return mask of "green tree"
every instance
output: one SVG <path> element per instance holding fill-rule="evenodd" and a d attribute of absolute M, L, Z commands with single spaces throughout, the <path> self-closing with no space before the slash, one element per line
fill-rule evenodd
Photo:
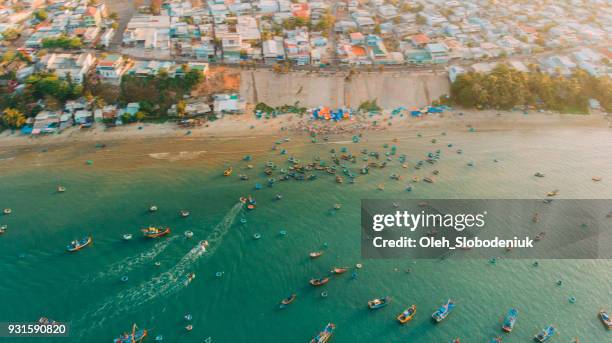
<path fill-rule="evenodd" d="M 34 16 L 37 20 L 41 21 L 45 21 L 48 17 L 48 16 L 47 12 L 43 9 L 40 9 L 34 12 Z"/>
<path fill-rule="evenodd" d="M 12 108 L 7 108 L 3 111 L 2 120 L 3 124 L 7 127 L 12 128 L 19 128 L 23 126 L 26 122 L 26 118 L 23 113 L 16 109 Z"/>

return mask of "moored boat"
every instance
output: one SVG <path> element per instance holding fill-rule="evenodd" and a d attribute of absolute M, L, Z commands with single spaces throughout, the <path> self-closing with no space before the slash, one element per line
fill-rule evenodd
<path fill-rule="evenodd" d="M 348 269 L 347 267 L 334 267 L 331 271 L 331 273 L 336 274 L 341 274 L 345 273 Z"/>
<path fill-rule="evenodd" d="M 454 308 L 455 307 L 455 303 L 450 299 L 449 298 L 445 304 L 444 304 L 437 310 L 432 314 L 432 317 L 435 322 L 440 322 L 447 318 L 447 317 Z"/>
<path fill-rule="evenodd" d="M 534 336 L 534 340 L 538 342 L 544 342 L 551 338 L 555 333 L 555 329 L 552 325 L 545 328 Z"/>
<path fill-rule="evenodd" d="M 136 324 L 134 324 L 132 329 L 132 333 L 130 334 L 126 333 L 122 334 L 119 338 L 114 339 L 114 343 L 139 343 L 143 341 L 143 340 L 147 335 L 147 331 L 146 329 L 140 330 L 136 330 L 137 328 Z"/>
<path fill-rule="evenodd" d="M 320 257 L 323 253 L 322 251 L 317 251 L 315 252 L 311 252 L 309 255 L 310 258 L 313 259 Z"/>
<path fill-rule="evenodd" d="M 186 210 L 181 210 L 179 213 L 180 216 L 183 217 L 188 217 L 190 214 L 190 212 Z"/>
<path fill-rule="evenodd" d="M 131 240 L 133 236 L 131 235 L 133 234 L 127 233 L 126 233 L 122 235 L 122 239 L 128 241 L 126 240 Z"/>
<path fill-rule="evenodd" d="M 66 191 L 66 188 L 63 186 L 57 186 L 57 191 L 58 193 L 62 193 Z"/>
<path fill-rule="evenodd" d="M 232 174 L 233 170 L 233 169 L 231 166 L 227 168 L 223 173 L 224 176 L 230 176 Z"/>
<path fill-rule="evenodd" d="M 67 251 L 71 252 L 75 252 L 91 244 L 92 242 L 92 238 L 90 235 L 79 240 L 74 240 L 66 247 Z"/>
<path fill-rule="evenodd" d="M 326 277 L 327 278 L 314 279 L 312 279 L 308 282 L 313 286 L 320 286 L 325 284 L 329 282 L 330 279 Z"/>
<path fill-rule="evenodd" d="M 611 329 L 612 327 L 612 319 L 607 311 L 602 309 L 602 310 L 599 311 L 599 316 L 602 322 L 607 328 L 607 329 Z"/>
<path fill-rule="evenodd" d="M 155 205 L 151 205 L 149 208 L 149 212 L 156 212 L 158 209 L 159 208 Z"/>
<path fill-rule="evenodd" d="M 312 343 L 325 343 L 329 341 L 329 340 L 332 336 L 336 326 L 332 323 L 328 323 L 322 331 L 309 342 Z"/>
<path fill-rule="evenodd" d="M 502 330 L 506 332 L 511 332 L 513 329 L 517 319 L 518 315 L 518 310 L 514 308 L 513 308 L 508 311 L 508 312 L 505 318 L 502 326 Z"/>
<path fill-rule="evenodd" d="M 148 227 L 149 228 L 142 229 L 142 230 L 144 237 L 149 238 L 156 238 L 161 237 L 170 233 L 170 228 L 168 227 L 164 228 Z"/>
<path fill-rule="evenodd" d="M 8 208 L 4 208 L 6 209 L 3 209 L 3 213 L 6 215 L 8 215 L 12 213 L 12 209 Z"/>
<path fill-rule="evenodd" d="M 541 232 L 537 234 L 534 238 L 535 241 L 539 241 L 543 239 L 545 237 L 546 233 L 545 232 Z"/>
<path fill-rule="evenodd" d="M 389 296 L 385 296 L 387 297 L 373 299 L 373 300 L 368 301 L 368 307 L 371 309 L 379 309 L 386 306 L 390 303 L 391 299 Z"/>
<path fill-rule="evenodd" d="M 402 324 L 404 324 L 413 319 L 416 313 L 416 305 L 412 304 L 414 305 L 412 305 L 397 316 L 397 320 Z"/>
<path fill-rule="evenodd" d="M 206 248 L 207 248 L 209 244 L 207 240 L 203 240 L 199 242 L 200 249 L 204 252 L 206 252 Z"/>
<path fill-rule="evenodd" d="M 281 300 L 279 307 L 280 308 L 282 309 L 286 307 L 293 302 L 296 298 L 296 294 L 291 294 L 290 296 Z"/>

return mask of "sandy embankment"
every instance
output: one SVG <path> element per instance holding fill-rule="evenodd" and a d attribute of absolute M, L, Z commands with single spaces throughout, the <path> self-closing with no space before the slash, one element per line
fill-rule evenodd
<path fill-rule="evenodd" d="M 416 106 L 421 107 L 429 104 L 434 100 L 449 92 L 449 81 L 446 73 L 384 72 L 360 72 L 348 77 L 348 72 L 294 72 L 286 74 L 278 74 L 268 70 L 242 70 L 241 75 L 241 95 L 250 103 L 264 102 L 272 106 L 291 105 L 298 101 L 301 106 L 310 107 L 324 106 L 357 108 L 362 102 L 377 99 L 380 106 L 384 108 L 392 108 L 400 106 Z"/>

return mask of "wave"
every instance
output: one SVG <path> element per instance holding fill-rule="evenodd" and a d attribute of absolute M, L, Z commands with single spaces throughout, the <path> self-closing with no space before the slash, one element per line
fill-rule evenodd
<path fill-rule="evenodd" d="M 109 313 L 116 315 L 128 312 L 136 307 L 149 302 L 161 296 L 166 296 L 176 292 L 187 286 L 187 274 L 193 271 L 194 264 L 202 257 L 209 257 L 213 255 L 220 245 L 224 237 L 234 223 L 236 218 L 242 209 L 242 203 L 237 203 L 213 229 L 206 239 L 209 244 L 206 251 L 202 250 L 199 243 L 186 253 L 173 267 L 159 275 L 139 285 L 121 292 L 115 296 L 109 298 L 95 310 L 81 317 L 81 319 L 87 323 L 96 323 L 96 326 L 102 326 L 105 319 Z M 95 318 L 100 318 L 97 320 L 92 320 Z"/>
<path fill-rule="evenodd" d="M 136 256 L 127 257 L 120 261 L 111 264 L 106 271 L 100 272 L 88 281 L 93 282 L 102 279 L 119 276 L 131 271 L 140 265 L 152 261 L 168 247 L 170 243 L 180 237 L 175 235 L 158 242 L 150 249 Z"/>

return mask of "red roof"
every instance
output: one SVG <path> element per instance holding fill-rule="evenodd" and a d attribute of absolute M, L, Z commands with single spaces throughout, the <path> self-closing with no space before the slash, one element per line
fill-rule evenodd
<path fill-rule="evenodd" d="M 98 10 L 94 7 L 90 6 L 89 8 L 88 6 L 85 14 L 89 16 L 95 16 L 97 11 Z"/>
<path fill-rule="evenodd" d="M 351 47 L 352 53 L 356 56 L 365 56 L 366 54 L 366 49 L 360 46 L 353 46 Z"/>
<path fill-rule="evenodd" d="M 430 42 L 430 40 L 428 36 L 426 34 L 420 33 L 421 34 L 414 35 L 412 38 L 413 42 L 414 42 L 420 45 L 422 44 L 426 44 Z"/>

